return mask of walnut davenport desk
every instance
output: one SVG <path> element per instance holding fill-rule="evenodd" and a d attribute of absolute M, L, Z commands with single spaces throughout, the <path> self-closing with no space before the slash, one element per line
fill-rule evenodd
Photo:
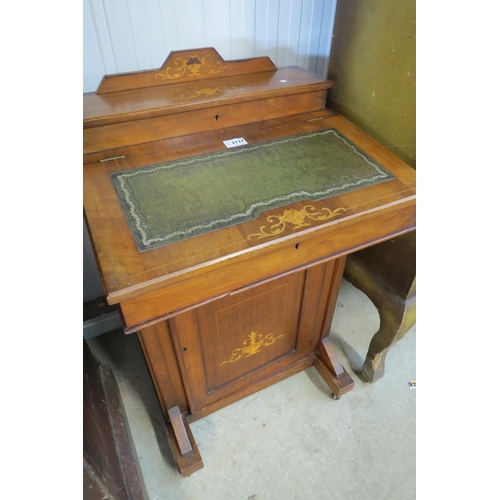
<path fill-rule="evenodd" d="M 314 365 L 336 398 L 353 389 L 353 379 L 343 367 L 328 336 L 347 254 L 415 229 L 416 217 L 415 171 L 343 117 L 325 108 L 326 94 L 332 83 L 297 67 L 276 68 L 268 57 L 226 62 L 213 48 L 172 52 L 159 70 L 105 76 L 96 92 L 83 95 L 84 212 L 108 302 L 119 305 L 126 333 L 137 332 L 165 417 L 171 446 L 181 474 L 187 476 L 204 466 L 188 423 Z"/>

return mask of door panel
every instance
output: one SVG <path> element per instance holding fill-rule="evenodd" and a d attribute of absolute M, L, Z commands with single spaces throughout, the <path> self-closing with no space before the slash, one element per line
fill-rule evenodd
<path fill-rule="evenodd" d="M 324 266 L 317 266 L 309 271 L 300 271 L 243 291 L 229 295 L 169 320 L 169 324 L 178 354 L 192 414 L 208 406 L 278 372 L 293 363 L 309 355 L 313 345 L 311 340 L 318 307 L 320 287 L 324 273 Z"/>
<path fill-rule="evenodd" d="M 300 313 L 300 291 L 303 281 L 303 273 L 295 279 L 276 284 L 272 283 L 257 293 L 253 290 L 220 301 L 216 311 L 208 307 L 199 311 L 199 320 L 204 329 L 208 326 L 213 335 L 201 335 L 202 352 L 207 379 L 207 389 L 209 393 L 283 356 L 292 354 L 296 351 L 298 314 Z"/>

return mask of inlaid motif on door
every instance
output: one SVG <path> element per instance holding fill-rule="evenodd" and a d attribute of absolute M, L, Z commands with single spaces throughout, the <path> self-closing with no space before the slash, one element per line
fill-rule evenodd
<path fill-rule="evenodd" d="M 248 337 L 243 343 L 243 347 L 235 349 L 232 354 L 230 359 L 222 362 L 220 366 L 224 365 L 226 363 L 232 363 L 238 360 L 245 355 L 248 357 L 258 353 L 263 345 L 265 347 L 272 345 L 277 340 L 284 336 L 282 334 L 276 338 L 271 334 L 266 335 L 264 338 L 260 333 L 252 331 Z"/>
<path fill-rule="evenodd" d="M 286 320 L 289 303 L 289 286 L 286 282 L 279 285 L 275 283 L 267 285 L 257 293 L 253 290 L 234 296 L 215 313 L 215 327 L 218 361 L 214 363 L 215 359 L 209 359 L 206 355 L 209 351 L 204 349 L 204 362 L 207 375 L 208 389 L 213 390 L 229 383 L 294 350 L 296 343 L 296 326 L 288 329 Z M 206 337 L 201 342 L 206 343 Z"/>

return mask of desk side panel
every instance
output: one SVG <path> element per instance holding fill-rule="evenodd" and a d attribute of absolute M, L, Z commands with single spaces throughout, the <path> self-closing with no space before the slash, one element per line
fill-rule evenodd
<path fill-rule="evenodd" d="M 176 406 L 182 414 L 189 410 L 183 384 L 169 329 L 167 322 L 159 322 L 154 325 L 144 328 L 138 333 L 138 335 L 159 399 L 164 416 L 168 420 L 168 410 Z"/>

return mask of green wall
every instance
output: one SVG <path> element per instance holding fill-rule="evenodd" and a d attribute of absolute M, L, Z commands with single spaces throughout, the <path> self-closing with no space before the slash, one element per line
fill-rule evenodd
<path fill-rule="evenodd" d="M 338 0 L 328 75 L 335 83 L 328 97 L 328 106 L 344 115 L 410 165 L 415 168 L 416 162 L 416 0 Z"/>

